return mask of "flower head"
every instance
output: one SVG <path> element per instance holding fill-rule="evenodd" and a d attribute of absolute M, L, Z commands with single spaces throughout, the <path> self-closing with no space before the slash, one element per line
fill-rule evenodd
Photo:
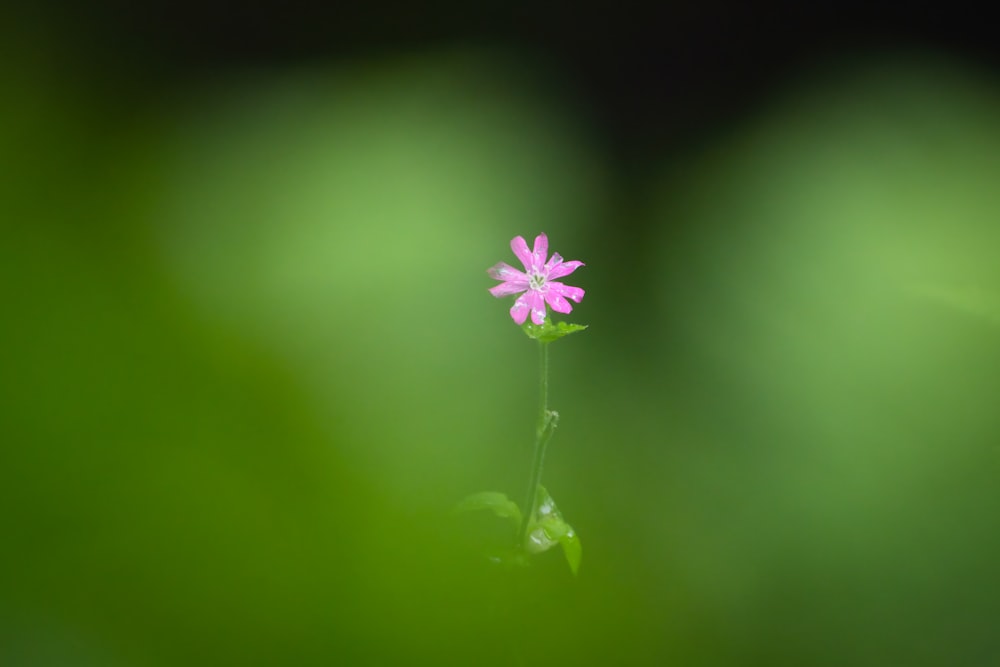
<path fill-rule="evenodd" d="M 585 293 L 583 289 L 566 285 L 555 280 L 570 274 L 584 264 L 579 261 L 564 262 L 559 254 L 555 253 L 546 261 L 548 246 L 548 237 L 544 233 L 537 236 L 530 252 L 524 237 L 518 236 L 511 241 L 511 248 L 524 267 L 524 272 L 502 262 L 487 270 L 490 277 L 504 282 L 488 290 L 493 296 L 500 297 L 522 293 L 509 311 L 512 318 L 519 326 L 524 323 L 529 313 L 534 324 L 543 325 L 547 312 L 546 303 L 553 311 L 566 314 L 573 310 L 568 300 L 580 303 Z"/>

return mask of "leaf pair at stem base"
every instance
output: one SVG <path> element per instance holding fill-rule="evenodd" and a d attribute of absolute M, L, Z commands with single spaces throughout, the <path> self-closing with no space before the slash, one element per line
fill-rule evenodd
<path fill-rule="evenodd" d="M 522 512 L 516 503 L 500 492 L 482 492 L 470 495 L 461 501 L 455 508 L 456 512 L 483 510 L 492 511 L 496 516 L 510 520 L 518 535 L 525 535 L 522 543 L 512 552 L 503 556 L 496 556 L 492 559 L 507 564 L 528 565 L 528 560 L 526 556 L 540 554 L 558 544 L 562 546 L 565 557 L 573 575 L 577 574 L 582 556 L 582 544 L 575 530 L 564 520 L 553 499 L 542 484 L 537 486 L 534 516 L 528 518 L 527 526 L 523 525 Z"/>

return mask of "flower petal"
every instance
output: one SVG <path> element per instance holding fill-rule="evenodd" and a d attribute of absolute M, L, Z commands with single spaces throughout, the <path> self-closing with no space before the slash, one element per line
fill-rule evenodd
<path fill-rule="evenodd" d="M 545 300 L 541 292 L 534 290 L 528 290 L 525 294 L 527 304 L 531 310 L 531 319 L 534 324 L 539 325 L 544 323 L 547 312 Z"/>
<path fill-rule="evenodd" d="M 515 255 L 521 262 L 525 269 L 525 271 L 530 273 L 532 269 L 532 254 L 529 250 L 526 242 L 524 238 L 520 236 L 516 236 L 511 242 L 511 248 Z"/>
<path fill-rule="evenodd" d="M 527 318 L 530 308 L 528 303 L 529 295 L 534 292 L 529 291 L 519 297 L 509 311 L 510 315 L 517 325 L 522 325 Z"/>
<path fill-rule="evenodd" d="M 546 263 L 546 258 L 548 251 L 548 241 L 546 233 L 541 233 L 535 238 L 532 255 L 532 265 L 528 271 L 534 270 L 541 271 Z"/>
<path fill-rule="evenodd" d="M 584 266 L 584 263 L 580 261 L 572 261 L 568 262 L 564 262 L 554 265 L 548 270 L 547 279 L 552 280 L 563 277 L 572 273 L 581 266 Z"/>
<path fill-rule="evenodd" d="M 545 301 L 552 307 L 553 311 L 565 314 L 572 312 L 572 307 L 567 300 L 558 293 L 550 290 L 544 294 Z"/>
<path fill-rule="evenodd" d="M 504 281 L 510 281 L 514 280 L 528 282 L 530 277 L 526 274 L 503 262 L 501 262 L 487 270 L 488 275 L 494 279 Z"/>
<path fill-rule="evenodd" d="M 585 294 L 584 290 L 580 288 L 566 285 L 557 281 L 547 282 L 548 291 L 576 302 L 580 303 Z"/>
<path fill-rule="evenodd" d="M 488 290 L 493 297 L 502 297 L 521 293 L 528 289 L 529 285 L 527 282 L 517 281 L 507 281 L 493 287 Z"/>

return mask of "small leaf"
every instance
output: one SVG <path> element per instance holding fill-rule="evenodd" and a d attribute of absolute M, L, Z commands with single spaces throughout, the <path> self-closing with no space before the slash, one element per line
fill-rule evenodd
<path fill-rule="evenodd" d="M 531 519 L 528 532 L 528 539 L 524 547 L 529 553 L 536 554 L 546 551 L 558 543 L 562 546 L 566 559 L 573 574 L 577 574 L 582 556 L 582 544 L 574 529 L 564 520 L 555 503 L 543 485 L 539 485 L 537 493 L 535 516 Z"/>
<path fill-rule="evenodd" d="M 577 575 L 582 556 L 582 544 L 576 532 L 570 527 L 569 531 L 559 539 L 565 555 L 566 559 L 573 574 Z"/>
<path fill-rule="evenodd" d="M 531 554 L 538 554 L 546 551 L 557 544 L 558 539 L 552 530 L 553 526 L 546 523 L 536 523 L 529 531 L 527 540 L 525 544 L 526 551 Z"/>
<path fill-rule="evenodd" d="M 455 506 L 454 511 L 459 512 L 483 510 L 490 510 L 498 517 L 511 519 L 516 528 L 521 525 L 522 516 L 518 505 L 501 492 L 480 492 L 466 497 Z"/>
<path fill-rule="evenodd" d="M 551 342 L 568 335 L 588 328 L 588 325 L 571 324 L 563 322 L 554 323 L 547 318 L 542 325 L 536 325 L 529 320 L 522 327 L 525 333 L 530 337 L 545 343 Z"/>

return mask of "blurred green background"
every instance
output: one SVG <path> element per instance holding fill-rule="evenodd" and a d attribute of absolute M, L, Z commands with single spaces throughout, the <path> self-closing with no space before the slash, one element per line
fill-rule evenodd
<path fill-rule="evenodd" d="M 539 52 L 473 40 L 354 56 L 157 71 L 155 85 L 135 83 L 139 64 L 107 64 L 136 44 L 92 46 L 96 35 L 39 14 L 8 23 L 0 109 L 0 502 L 0 665 L 991 665 L 1000 662 L 1000 261 L 1000 91 L 993 69 L 936 49 L 900 49 L 823 60 L 786 74 L 746 106 L 691 128 L 692 138 L 661 143 L 654 119 L 616 136 L 566 82 L 569 69 Z M 488 292 L 487 266 L 512 259 L 507 242 L 544 231 L 561 255 L 588 263 L 568 281 L 588 291 L 571 318 L 592 328 L 552 347 L 550 402 L 562 415 L 543 480 L 583 539 L 583 566 L 575 580 L 555 551 L 524 572 L 495 569 L 478 552 L 503 531 L 489 516 L 455 519 L 449 508 L 467 493 L 497 489 L 520 499 L 527 481 L 536 396 L 536 351 Z M 620 137 L 640 137 L 622 157 Z"/>

